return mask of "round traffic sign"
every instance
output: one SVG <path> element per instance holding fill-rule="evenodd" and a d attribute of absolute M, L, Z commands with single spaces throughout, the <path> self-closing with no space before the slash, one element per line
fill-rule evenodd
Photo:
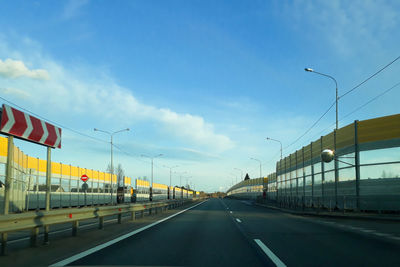
<path fill-rule="evenodd" d="M 84 183 L 85 182 L 90 178 L 85 174 L 84 173 L 81 177 L 81 179 Z"/>

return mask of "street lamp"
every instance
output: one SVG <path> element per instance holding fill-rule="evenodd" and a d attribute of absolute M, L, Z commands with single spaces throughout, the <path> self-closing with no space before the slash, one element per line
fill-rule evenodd
<path fill-rule="evenodd" d="M 241 172 L 241 180 L 243 180 L 243 170 L 236 168 L 233 169 L 237 170 Z"/>
<path fill-rule="evenodd" d="M 113 159 L 113 135 L 117 133 L 119 133 L 125 131 L 129 131 L 130 129 L 128 128 L 120 130 L 114 132 L 110 132 L 102 130 L 95 128 L 94 127 L 94 131 L 97 131 L 105 133 L 110 135 L 111 154 L 111 190 L 111 203 L 114 204 L 113 195 L 113 176 L 114 172 Z"/>
<path fill-rule="evenodd" d="M 172 185 L 171 184 L 172 170 L 174 168 L 180 167 L 177 165 L 171 167 L 164 165 L 163 166 L 163 167 L 171 169 L 170 170 L 170 188 Z"/>
<path fill-rule="evenodd" d="M 336 109 L 336 131 L 338 128 L 338 99 L 339 101 L 338 92 L 338 87 L 337 82 L 335 78 L 329 75 L 312 70 L 314 69 L 309 68 L 305 68 L 305 71 L 310 72 L 311 72 L 327 77 L 331 79 L 335 82 L 336 88 L 336 97 L 335 101 Z"/>
<path fill-rule="evenodd" d="M 235 178 L 236 184 L 237 182 L 237 173 L 230 173 L 231 176 L 232 174 Z"/>
<path fill-rule="evenodd" d="M 182 187 L 182 180 L 181 182 L 182 178 L 182 175 L 188 173 L 186 171 L 182 172 L 173 172 L 180 175 L 180 187 Z"/>
<path fill-rule="evenodd" d="M 336 96 L 335 100 L 336 110 L 336 126 L 335 131 L 339 130 L 338 129 L 338 99 L 339 101 L 338 92 L 338 87 L 337 82 L 335 78 L 329 75 L 312 70 L 314 69 L 309 68 L 305 68 L 305 71 L 310 72 L 312 72 L 326 77 L 331 79 L 335 82 L 336 90 Z M 337 194 L 338 181 L 339 177 L 338 168 L 338 161 L 337 156 L 334 156 L 334 166 L 335 182 L 335 186 L 336 206 L 338 205 Z M 335 139 L 334 144 L 335 142 L 334 148 L 336 151 L 336 136 Z"/>
<path fill-rule="evenodd" d="M 188 179 L 194 177 L 192 176 L 187 176 L 183 178 L 186 178 L 186 189 L 189 189 L 188 186 L 189 188 L 188 183 Z"/>
<path fill-rule="evenodd" d="M 266 140 L 268 140 L 275 141 L 280 143 L 280 158 L 282 161 L 282 142 L 278 140 L 267 137 Z"/>
<path fill-rule="evenodd" d="M 259 162 L 260 166 L 260 179 L 262 176 L 262 165 L 261 160 L 254 158 L 249 158 L 251 159 Z"/>
<path fill-rule="evenodd" d="M 152 201 L 153 189 L 153 166 L 154 158 L 160 157 L 164 155 L 163 154 L 159 154 L 155 156 L 151 157 L 152 156 L 143 155 L 142 153 L 141 157 L 146 157 L 151 159 L 151 188 L 150 201 Z"/>

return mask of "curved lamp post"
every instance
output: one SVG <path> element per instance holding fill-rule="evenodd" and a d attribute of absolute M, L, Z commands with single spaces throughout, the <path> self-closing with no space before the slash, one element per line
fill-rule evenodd
<path fill-rule="evenodd" d="M 113 159 L 113 135 L 122 132 L 131 130 L 128 128 L 124 129 L 113 132 L 110 132 L 102 130 L 95 128 L 94 127 L 94 131 L 97 131 L 105 133 L 110 135 L 111 154 L 111 190 L 111 203 L 114 204 L 113 195 L 113 176 L 114 172 Z"/>
<path fill-rule="evenodd" d="M 336 131 L 338 128 L 338 99 L 339 101 L 338 92 L 338 87 L 337 82 L 335 78 L 329 75 L 322 73 L 316 71 L 310 68 L 305 68 L 305 71 L 314 73 L 318 74 L 322 76 L 324 76 L 331 79 L 335 82 L 336 90 L 336 97 L 335 101 L 336 109 Z"/>
<path fill-rule="evenodd" d="M 151 157 L 152 156 L 143 155 L 142 153 L 141 157 L 143 157 L 150 158 L 151 160 L 151 190 L 150 201 L 152 201 L 153 187 L 153 166 L 154 158 L 160 157 L 164 155 L 163 154 L 159 154 L 155 156 Z"/>
<path fill-rule="evenodd" d="M 262 176 L 262 164 L 261 160 L 254 158 L 249 158 L 251 159 L 259 162 L 260 166 L 260 179 Z"/>
<path fill-rule="evenodd" d="M 273 141 L 281 143 L 280 144 L 280 158 L 282 161 L 282 142 L 278 140 L 267 137 L 266 136 L 266 140 L 270 140 Z"/>

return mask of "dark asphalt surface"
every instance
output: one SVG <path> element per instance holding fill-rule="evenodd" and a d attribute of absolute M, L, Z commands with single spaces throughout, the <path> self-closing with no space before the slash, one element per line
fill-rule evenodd
<path fill-rule="evenodd" d="M 268 259 L 257 250 L 255 246 L 251 246 L 246 238 L 240 231 L 221 201 L 216 199 L 211 199 L 196 207 L 138 234 L 124 240 L 72 263 L 71 265 L 106 265 L 169 266 L 265 266 Z"/>
<path fill-rule="evenodd" d="M 196 207 L 151 228 L 71 263 L 70 265 L 121 265 L 154 266 L 275 266 L 272 262 L 255 242 L 254 239 L 260 239 L 286 266 L 400 266 L 400 242 L 380 238 L 339 227 L 333 224 L 321 223 L 321 219 L 310 218 L 292 215 L 253 205 L 248 201 L 244 201 L 224 199 L 211 199 Z"/>

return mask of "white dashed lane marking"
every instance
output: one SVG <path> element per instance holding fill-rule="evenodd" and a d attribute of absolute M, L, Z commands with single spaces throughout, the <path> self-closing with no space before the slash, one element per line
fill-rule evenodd
<path fill-rule="evenodd" d="M 268 257 L 270 258 L 277 267 L 286 267 L 286 265 L 270 250 L 262 241 L 258 239 L 254 239 L 254 240 Z"/>

